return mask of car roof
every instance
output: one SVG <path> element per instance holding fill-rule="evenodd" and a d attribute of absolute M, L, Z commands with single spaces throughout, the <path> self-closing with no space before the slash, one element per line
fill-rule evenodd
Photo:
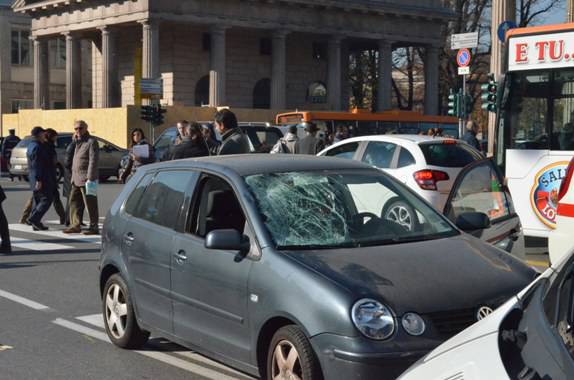
<path fill-rule="evenodd" d="M 264 154 L 242 154 L 238 155 L 216 156 L 170 161 L 145 166 L 146 171 L 166 167 L 177 169 L 186 168 L 195 168 L 213 171 L 223 172 L 229 170 L 240 176 L 246 176 L 260 174 L 288 172 L 329 170 L 362 169 L 376 170 L 370 166 L 357 161 L 343 159 L 330 157 L 319 157 L 307 155 L 275 154 L 276 155 Z"/>
<path fill-rule="evenodd" d="M 424 143 L 433 142 L 437 142 L 439 143 L 446 140 L 456 140 L 449 137 L 436 137 L 425 135 L 403 134 L 382 134 L 380 135 L 372 135 L 355 137 L 344 140 L 338 143 L 345 142 L 370 141 L 386 141 L 398 143 L 405 142 L 409 142 L 417 144 Z"/>

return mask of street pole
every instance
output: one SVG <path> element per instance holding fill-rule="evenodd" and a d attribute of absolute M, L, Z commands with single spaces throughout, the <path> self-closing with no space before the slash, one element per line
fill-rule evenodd
<path fill-rule="evenodd" d="M 568 0 L 567 3 L 567 19 L 566 21 L 570 23 L 573 22 L 574 22 L 574 0 Z"/>
<path fill-rule="evenodd" d="M 466 80 L 467 74 L 463 75 L 462 97 L 462 108 L 463 108 L 461 113 L 462 117 L 459 122 L 459 137 L 461 140 L 463 136 L 465 131 L 466 113 Z"/>
<path fill-rule="evenodd" d="M 515 21 L 516 17 L 516 0 L 498 0 L 492 2 L 491 42 L 492 43 L 490 69 L 490 72 L 494 73 L 496 82 L 500 79 L 500 77 L 506 70 L 506 66 L 504 60 L 504 56 L 503 52 L 506 44 L 498 40 L 497 35 L 499 25 L 505 21 Z M 491 156 L 494 152 L 495 132 L 496 114 L 489 111 L 488 136 L 488 152 Z M 567 0 L 570 2 L 574 0 Z"/>

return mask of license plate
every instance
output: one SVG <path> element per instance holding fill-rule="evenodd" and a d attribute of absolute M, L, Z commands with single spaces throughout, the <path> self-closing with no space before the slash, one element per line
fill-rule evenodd
<path fill-rule="evenodd" d="M 22 165 L 14 165 L 14 169 L 18 170 L 22 170 Z"/>

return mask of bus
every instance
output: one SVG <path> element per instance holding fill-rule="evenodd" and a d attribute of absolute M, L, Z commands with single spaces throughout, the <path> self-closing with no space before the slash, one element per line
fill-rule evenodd
<path fill-rule="evenodd" d="M 303 125 L 309 122 L 313 122 L 324 132 L 334 132 L 340 125 L 349 128 L 354 136 L 384 134 L 427 134 L 430 128 L 442 128 L 444 136 L 458 138 L 458 119 L 454 117 L 423 115 L 417 112 L 409 111 L 395 110 L 373 113 L 363 110 L 355 109 L 350 112 L 304 111 L 296 111 L 277 115 L 276 124 L 281 126 L 292 125 Z"/>
<path fill-rule="evenodd" d="M 513 29 L 506 33 L 506 57 L 508 68 L 506 73 L 499 81 L 495 138 L 495 159 L 504 173 L 526 236 L 544 242 L 555 225 L 557 210 L 557 198 L 560 184 L 566 173 L 567 166 L 574 153 L 574 23 Z"/>

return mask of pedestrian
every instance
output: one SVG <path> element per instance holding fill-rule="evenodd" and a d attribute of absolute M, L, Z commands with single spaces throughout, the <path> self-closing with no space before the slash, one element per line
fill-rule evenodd
<path fill-rule="evenodd" d="M 174 144 L 175 146 L 179 145 L 182 141 L 184 134 L 183 129 L 190 123 L 186 120 L 181 120 L 176 124 L 177 132 L 176 139 L 175 137 Z"/>
<path fill-rule="evenodd" d="M 295 153 L 298 154 L 315 155 L 323 149 L 324 145 L 323 141 L 317 137 L 319 129 L 315 123 L 309 122 L 305 128 L 306 136 L 297 142 L 295 146 Z"/>
<path fill-rule="evenodd" d="M 129 160 L 125 170 L 119 180 L 120 183 L 124 183 L 133 176 L 139 167 L 155 162 L 155 159 L 153 147 L 147 142 L 144 132 L 141 128 L 135 128 L 131 134 L 131 141 L 129 155 Z M 141 155 L 136 154 L 134 147 L 137 146 L 142 149 L 146 153 Z"/>
<path fill-rule="evenodd" d="M 71 222 L 70 211 L 70 205 L 72 181 L 72 170 L 73 158 L 75 151 L 76 146 L 76 142 L 73 138 L 66 148 L 64 160 L 64 169 L 63 192 L 63 196 L 67 199 L 66 204 L 65 213 L 66 215 L 65 226 L 69 227 Z M 80 225 L 83 226 L 82 220 L 85 207 L 83 202 L 79 202 L 77 206 L 78 206 L 78 210 Z"/>
<path fill-rule="evenodd" d="M 10 239 L 9 228 L 8 222 L 6 216 L 2 207 L 2 203 L 6 200 L 6 196 L 4 191 L 0 185 L 0 237 L 1 241 L 0 248 L 0 253 L 4 254 L 8 254 L 12 252 Z"/>
<path fill-rule="evenodd" d="M 297 125 L 291 125 L 288 129 L 288 133 L 284 137 L 280 138 L 273 148 L 270 153 L 272 154 L 283 153 L 291 154 L 295 154 L 295 146 L 298 140 L 297 131 Z"/>
<path fill-rule="evenodd" d="M 337 143 L 346 139 L 349 137 L 349 131 L 347 127 L 343 125 L 341 125 L 337 127 L 337 128 L 334 140 L 335 143 Z"/>
<path fill-rule="evenodd" d="M 173 148 L 173 153 L 171 159 L 173 160 L 197 157 L 210 156 L 208 145 L 204 139 L 201 127 L 198 123 L 192 122 L 185 125 L 182 131 L 182 139 L 181 143 Z"/>
<path fill-rule="evenodd" d="M 248 138 L 239 127 L 236 115 L 228 109 L 222 109 L 215 114 L 215 122 L 214 123 L 216 128 L 222 137 L 222 143 L 219 148 L 218 155 L 227 155 L 251 153 L 250 144 Z"/>
<path fill-rule="evenodd" d="M 467 122 L 466 126 L 466 130 L 464 135 L 462 139 L 468 144 L 480 151 L 480 145 L 478 140 L 476 136 L 479 130 L 478 124 L 471 120 Z"/>
<path fill-rule="evenodd" d="M 82 201 L 87 210 L 89 217 L 89 228 L 82 233 L 85 235 L 95 235 L 99 234 L 99 224 L 97 190 L 98 169 L 99 149 L 97 140 L 91 136 L 88 130 L 88 124 L 84 121 L 80 120 L 75 122 L 74 128 L 75 132 L 74 137 L 76 144 L 72 164 L 72 179 L 70 197 L 70 206 L 71 226 L 62 232 L 69 234 L 81 233 L 80 209 Z"/>
<path fill-rule="evenodd" d="M 221 145 L 221 142 L 215 138 L 215 134 L 213 129 L 213 125 L 209 124 L 210 125 L 202 125 L 202 131 L 203 137 L 208 147 L 211 156 L 212 155 L 217 155 L 218 150 L 220 145 Z"/>
<path fill-rule="evenodd" d="M 52 203 L 56 186 L 56 167 L 49 147 L 45 130 L 41 127 L 37 126 L 31 130 L 32 140 L 28 146 L 27 153 L 30 185 L 33 193 L 33 205 L 30 216 L 27 220 L 28 224 L 32 226 L 34 231 L 41 231 L 49 229 L 42 223 L 42 219 L 50 207 Z"/>
<path fill-rule="evenodd" d="M 2 147 L 1 154 L 8 168 L 10 167 L 10 160 L 12 151 L 21 140 L 15 133 L 15 129 L 8 129 L 9 134 L 4 140 Z M 13 182 L 14 176 L 10 174 L 10 178 Z"/>

